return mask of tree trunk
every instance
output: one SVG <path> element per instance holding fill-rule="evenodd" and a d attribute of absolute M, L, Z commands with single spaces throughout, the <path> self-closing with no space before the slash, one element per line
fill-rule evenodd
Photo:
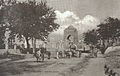
<path fill-rule="evenodd" d="M 28 37 L 25 37 L 27 45 L 27 49 L 31 48 L 30 47 L 29 41 Z"/>
<path fill-rule="evenodd" d="M 8 41 L 6 41 L 5 45 L 5 49 L 8 50 Z"/>
<path fill-rule="evenodd" d="M 36 39 L 34 38 L 32 38 L 32 43 L 33 49 L 33 53 L 35 53 L 36 45 Z"/>

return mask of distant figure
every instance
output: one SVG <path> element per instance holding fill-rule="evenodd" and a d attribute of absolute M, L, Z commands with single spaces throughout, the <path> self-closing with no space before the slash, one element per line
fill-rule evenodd
<path fill-rule="evenodd" d="M 104 66 L 104 69 L 108 68 L 107 67 L 106 63 Z"/>
<path fill-rule="evenodd" d="M 57 51 L 57 58 L 56 56 L 57 59 L 62 58 L 62 54 L 63 56 L 62 51 Z"/>
<path fill-rule="evenodd" d="M 46 47 L 42 47 L 40 48 L 41 50 L 42 59 L 44 62 L 44 55 L 47 55 L 49 60 L 51 56 L 51 52 L 49 51 L 47 51 Z"/>
<path fill-rule="evenodd" d="M 83 47 L 83 51 L 85 51 L 85 47 Z"/>
<path fill-rule="evenodd" d="M 90 45 L 89 48 L 90 46 L 90 51 L 93 52 L 94 47 L 91 43 Z"/>
<path fill-rule="evenodd" d="M 92 57 L 94 57 L 94 45 L 90 44 L 90 47 L 89 45 Z"/>
<path fill-rule="evenodd" d="M 59 59 L 59 51 L 57 51 L 56 54 L 57 54 L 56 58 Z"/>
<path fill-rule="evenodd" d="M 98 48 L 96 46 L 94 49 L 94 57 L 97 57 L 98 52 Z"/>
<path fill-rule="evenodd" d="M 72 41 L 70 44 L 70 48 L 69 46 L 71 53 L 72 51 L 72 55 L 73 57 L 75 53 L 76 54 L 77 47 Z"/>
<path fill-rule="evenodd" d="M 101 54 L 104 54 L 105 50 L 106 49 L 104 44 L 99 46 L 101 47 L 100 48 Z"/>
<path fill-rule="evenodd" d="M 34 53 L 35 58 L 36 56 L 36 60 L 38 63 L 41 59 L 41 51 L 39 49 L 38 51 Z"/>
<path fill-rule="evenodd" d="M 108 76 L 112 76 L 113 72 L 113 70 L 111 70 L 110 69 L 109 74 Z"/>
<path fill-rule="evenodd" d="M 62 42 L 60 41 L 56 43 L 56 55 L 57 53 L 56 58 L 58 59 L 62 57 L 63 53 L 61 49 L 62 49 Z"/>

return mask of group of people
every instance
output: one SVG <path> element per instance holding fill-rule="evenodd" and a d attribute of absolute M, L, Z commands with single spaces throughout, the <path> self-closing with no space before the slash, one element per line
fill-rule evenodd
<path fill-rule="evenodd" d="M 69 46 L 69 48 L 64 50 L 60 51 L 57 50 L 56 57 L 58 59 L 62 57 L 69 57 L 67 58 L 76 57 L 74 56 L 79 57 L 81 56 L 81 51 L 77 49 L 77 45 L 72 42 L 70 42 L 68 46 Z M 36 56 L 37 61 L 41 61 L 40 60 L 44 61 L 45 55 L 44 57 L 45 54 L 48 55 L 48 59 L 50 59 L 51 53 L 45 49 L 47 48 L 45 47 L 40 47 L 39 50 L 37 50 L 34 54 L 35 58 Z M 90 49 L 92 57 L 97 57 L 97 55 L 100 50 L 100 45 L 98 44 L 96 45 L 90 45 Z"/>
<path fill-rule="evenodd" d="M 90 43 L 90 50 L 92 57 L 97 57 L 98 56 L 98 52 L 100 52 L 101 46 L 100 48 L 100 44 L 92 45 Z"/>
<path fill-rule="evenodd" d="M 41 46 L 40 48 L 39 46 L 39 49 L 35 51 L 34 56 L 35 57 L 36 57 L 37 62 L 42 61 L 44 61 L 45 55 L 49 56 L 48 57 L 48 59 L 50 59 L 51 53 L 49 50 L 48 52 L 45 46 Z"/>
<path fill-rule="evenodd" d="M 62 50 L 64 51 L 58 51 L 57 49 L 57 59 L 59 59 L 61 57 L 66 57 L 70 58 L 74 56 L 79 56 L 79 58 L 81 53 L 78 51 L 77 50 L 77 45 L 72 42 L 70 42 L 68 46 L 70 47 L 67 49 Z"/>
<path fill-rule="evenodd" d="M 44 52 L 46 49 L 42 47 L 43 48 L 39 48 L 39 50 L 35 51 L 34 55 L 36 58 L 37 62 L 41 61 L 39 60 L 44 61 Z"/>

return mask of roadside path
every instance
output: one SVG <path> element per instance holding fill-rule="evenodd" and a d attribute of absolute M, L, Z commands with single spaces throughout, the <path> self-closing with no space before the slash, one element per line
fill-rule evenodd
<path fill-rule="evenodd" d="M 64 74 L 64 73 L 67 74 L 65 73 L 69 72 L 70 68 L 74 67 L 75 65 L 75 68 L 77 64 L 81 62 L 82 62 L 82 61 L 84 57 L 84 55 L 80 58 L 72 58 L 68 59 L 70 58 L 62 59 L 57 59 L 59 60 L 54 59 L 46 60 L 45 62 L 41 63 L 34 62 L 35 59 L 31 58 L 31 59 L 20 60 L 16 61 L 13 62 L 21 65 L 23 65 L 20 63 L 25 63 L 23 62 L 27 61 L 27 65 L 30 65 L 28 66 L 32 68 L 28 68 L 28 67 L 24 69 L 26 69 L 29 71 L 25 71 L 21 74 L 11 75 L 5 75 L 8 76 L 67 76 L 65 75 Z M 25 65 L 26 67 L 26 64 L 24 64 Z"/>
<path fill-rule="evenodd" d="M 99 58 L 94 58 L 90 59 L 89 64 L 86 68 L 86 69 L 83 73 L 83 74 L 79 76 L 105 76 L 104 71 L 104 69 L 105 59 L 101 57 L 97 57 Z"/>

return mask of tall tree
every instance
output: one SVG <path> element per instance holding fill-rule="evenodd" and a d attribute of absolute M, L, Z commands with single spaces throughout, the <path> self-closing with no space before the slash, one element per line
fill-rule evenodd
<path fill-rule="evenodd" d="M 58 24 L 54 22 L 56 18 L 56 14 L 54 12 L 53 8 L 48 7 L 46 2 L 42 2 L 42 1 L 39 3 L 34 0 L 35 1 L 29 1 L 29 0 L 26 2 L 17 2 L 17 3 L 10 6 L 10 8 L 7 13 L 7 19 L 10 26 L 9 27 L 11 31 L 12 35 L 14 35 L 18 34 L 19 38 L 20 37 L 24 36 L 26 40 L 27 46 L 27 48 L 31 48 L 29 46 L 29 41 L 31 38 L 35 38 L 43 40 L 43 41 L 48 37 L 49 33 L 57 29 L 59 26 Z"/>
<path fill-rule="evenodd" d="M 117 39 L 115 38 L 120 36 L 119 31 L 120 33 L 120 20 L 117 18 L 108 17 L 108 18 L 104 20 L 105 21 L 98 25 L 97 33 L 98 32 L 99 33 L 99 37 L 101 41 L 102 39 L 102 44 L 104 47 L 103 53 L 104 52 L 106 52 L 104 51 L 108 48 L 107 47 L 112 45 L 113 42 L 114 44 L 114 41 Z M 109 42 L 112 38 L 112 43 L 111 42 Z M 106 43 L 106 41 L 107 41 L 107 42 Z"/>
<path fill-rule="evenodd" d="M 7 15 L 6 17 L 7 11 L 7 10 L 10 6 L 11 5 L 17 2 L 15 1 L 17 0 L 0 0 L 0 48 L 4 48 L 5 39 L 6 37 L 5 36 L 6 28 L 8 28 L 8 25 L 6 19 Z"/>
<path fill-rule="evenodd" d="M 109 18 L 105 19 L 104 23 L 100 23 L 102 24 L 98 25 L 99 29 L 97 30 L 99 34 L 101 39 L 103 40 L 107 40 L 109 45 L 109 39 L 113 39 L 113 40 L 117 37 L 119 32 L 118 32 L 120 28 L 120 20 L 116 18 L 108 17 Z"/>
<path fill-rule="evenodd" d="M 89 31 L 85 33 L 84 34 L 84 41 L 86 44 L 90 44 L 94 45 L 97 44 L 98 40 L 97 32 L 94 30 L 90 30 L 92 31 Z"/>

